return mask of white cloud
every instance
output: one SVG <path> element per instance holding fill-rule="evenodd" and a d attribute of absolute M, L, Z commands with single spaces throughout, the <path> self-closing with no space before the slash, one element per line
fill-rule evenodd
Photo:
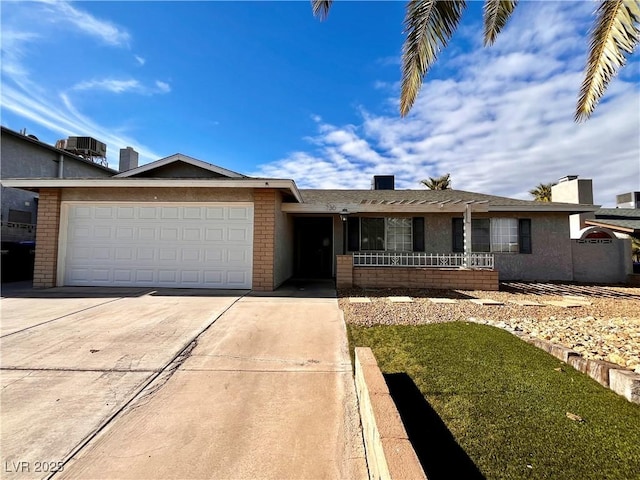
<path fill-rule="evenodd" d="M 136 61 L 137 61 L 140 66 L 142 66 L 146 63 L 146 59 L 138 55 L 135 55 L 134 57 Z"/>
<path fill-rule="evenodd" d="M 168 93 L 172 90 L 169 84 L 165 82 L 160 81 L 156 81 L 155 84 L 159 93 Z"/>
<path fill-rule="evenodd" d="M 115 47 L 126 48 L 131 40 L 130 33 L 108 21 L 100 19 L 68 3 L 47 0 L 38 2 L 11 2 L 11 11 L 3 6 L 2 37 L 2 88 L 0 92 L 0 101 L 3 111 L 10 111 L 43 127 L 63 137 L 78 135 L 89 135 L 107 143 L 110 159 L 116 158 L 115 165 L 111 162 L 111 167 L 117 167 L 117 155 L 120 148 L 130 144 L 139 151 L 141 163 L 158 159 L 160 156 L 124 132 L 127 130 L 114 125 L 102 125 L 82 113 L 74 106 L 72 93 L 78 95 L 90 91 L 101 91 L 113 94 L 134 93 L 144 95 L 164 94 L 170 91 L 169 83 L 157 81 L 147 85 L 133 78 L 95 78 L 79 82 L 72 86 L 61 86 L 54 90 L 51 86 L 41 82 L 40 77 L 29 71 L 29 52 L 41 42 L 45 42 L 54 35 L 63 35 L 70 31 L 79 32 L 100 43 Z M 136 61 L 141 65 L 145 63 L 144 57 L 134 55 Z M 71 23 L 74 29 L 60 29 Z"/>
<path fill-rule="evenodd" d="M 91 90 L 104 91 L 117 94 L 126 93 L 135 93 L 144 95 L 163 94 L 171 92 L 171 88 L 168 83 L 160 81 L 155 81 L 153 86 L 148 86 L 144 85 L 135 79 L 128 79 L 124 80 L 107 78 L 109 79 L 95 79 L 78 83 L 70 89 L 74 91 L 84 91 Z"/>
<path fill-rule="evenodd" d="M 113 128 L 98 124 L 79 112 L 72 103 L 68 95 L 62 93 L 59 97 L 47 98 L 7 85 L 3 85 L 2 92 L 2 107 L 42 126 L 53 132 L 60 134 L 60 138 L 79 135 L 86 136 L 92 136 L 107 144 L 108 158 L 112 159 L 117 158 L 119 149 L 132 144 L 140 155 L 141 163 L 157 160 L 160 156 L 134 139 L 127 135 L 118 134 Z M 117 168 L 117 160 L 110 162 L 110 168 Z"/>
<path fill-rule="evenodd" d="M 73 86 L 72 90 L 80 91 L 87 90 L 102 90 L 114 93 L 121 93 L 131 91 L 138 91 L 142 88 L 140 84 L 137 80 L 131 79 L 127 80 L 105 79 L 103 80 L 93 80 L 81 82 Z"/>
<path fill-rule="evenodd" d="M 48 6 L 51 11 L 51 15 L 48 20 L 54 22 L 65 22 L 69 23 L 76 29 L 88 35 L 92 36 L 109 45 L 116 46 L 128 47 L 130 40 L 130 34 L 125 30 L 110 22 L 95 17 L 87 12 L 77 9 L 68 2 L 53 0 L 45 0 L 41 2 Z"/>
<path fill-rule="evenodd" d="M 492 49 L 477 48 L 444 64 L 454 72 L 447 79 L 427 81 L 409 117 L 401 118 L 396 114 L 376 114 L 361 108 L 361 122 L 357 125 L 337 126 L 319 122 L 318 134 L 310 139 L 312 151 L 293 153 L 282 159 L 259 167 L 256 175 L 292 178 L 303 188 L 368 188 L 373 174 L 396 174 L 396 188 L 419 188 L 420 179 L 451 172 L 453 188 L 528 199 L 528 190 L 541 182 L 551 182 L 571 173 L 593 179 L 595 202 L 612 206 L 616 194 L 639 189 L 640 185 L 640 99 L 637 74 L 633 81 L 621 76 L 614 80 L 592 118 L 584 124 L 573 123 L 573 113 L 581 81 L 586 48 L 585 25 L 592 20 L 589 6 L 556 2 L 543 4 L 523 2 L 519 7 L 519 17 L 509 24 Z M 388 102 L 397 106 L 397 86 Z"/>

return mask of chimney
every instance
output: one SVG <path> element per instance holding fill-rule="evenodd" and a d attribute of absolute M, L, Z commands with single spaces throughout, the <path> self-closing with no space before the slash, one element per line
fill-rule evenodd
<path fill-rule="evenodd" d="M 120 149 L 119 166 L 119 171 L 122 172 L 130 170 L 138 167 L 138 152 L 131 147 L 127 146 L 126 149 Z"/>
<path fill-rule="evenodd" d="M 375 175 L 372 180 L 372 190 L 395 190 L 395 182 L 394 175 Z"/>
<path fill-rule="evenodd" d="M 552 186 L 552 201 L 573 204 L 584 204 L 593 205 L 593 188 L 591 179 L 579 179 L 577 175 L 569 175 L 559 179 L 557 184 Z M 585 220 L 595 218 L 595 214 L 591 212 L 587 213 L 573 214 L 569 216 L 570 230 L 571 239 L 580 238 L 580 232 L 586 225 Z"/>
<path fill-rule="evenodd" d="M 552 186 L 552 201 L 555 202 L 582 204 L 593 204 L 593 194 L 592 179 L 579 179 L 577 175 L 568 175 L 558 180 L 558 183 Z"/>

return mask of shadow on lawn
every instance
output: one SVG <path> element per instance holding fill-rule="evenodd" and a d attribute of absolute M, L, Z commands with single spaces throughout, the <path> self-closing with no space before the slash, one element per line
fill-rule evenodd
<path fill-rule="evenodd" d="M 476 480 L 485 478 L 457 442 L 446 426 L 424 397 L 411 378 L 406 373 L 384 374 L 385 380 L 402 419 L 408 435 L 424 470 L 429 480 L 460 478 Z"/>

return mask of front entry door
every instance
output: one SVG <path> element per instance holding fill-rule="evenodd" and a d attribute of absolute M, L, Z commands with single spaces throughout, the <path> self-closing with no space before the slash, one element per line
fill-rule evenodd
<path fill-rule="evenodd" d="M 333 219 L 330 217 L 320 217 L 318 218 L 296 218 L 294 223 L 295 235 L 295 244 L 294 253 L 295 257 L 294 268 L 294 273 L 297 278 L 331 278 L 333 268 Z"/>

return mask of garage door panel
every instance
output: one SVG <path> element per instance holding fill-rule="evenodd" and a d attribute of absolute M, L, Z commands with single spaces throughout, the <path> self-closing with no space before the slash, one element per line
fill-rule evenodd
<path fill-rule="evenodd" d="M 205 210 L 205 219 L 210 220 L 224 220 L 225 218 L 225 209 L 222 207 L 206 207 Z"/>
<path fill-rule="evenodd" d="M 163 220 L 172 219 L 178 219 L 180 218 L 179 211 L 178 207 L 161 207 L 160 214 L 160 218 L 165 219 Z"/>
<path fill-rule="evenodd" d="M 114 214 L 114 208 L 110 206 L 96 206 L 94 209 L 94 218 L 99 219 L 112 219 Z"/>
<path fill-rule="evenodd" d="M 252 240 L 249 237 L 249 230 L 244 227 L 230 227 L 227 231 L 227 241 L 237 243 L 235 242 L 246 243 Z"/>
<path fill-rule="evenodd" d="M 246 288 L 251 288 L 253 224 L 253 206 L 205 205 L 189 205 L 167 206 L 133 204 L 113 206 L 89 205 L 69 205 L 68 210 L 67 241 L 64 270 L 64 285 L 99 285 Z"/>
<path fill-rule="evenodd" d="M 205 228 L 205 240 L 209 242 L 221 242 L 224 238 L 224 230 L 221 226 L 216 228 Z"/>
<path fill-rule="evenodd" d="M 116 214 L 118 219 L 134 219 L 135 217 L 135 208 L 132 206 L 121 206 L 116 208 Z"/>

